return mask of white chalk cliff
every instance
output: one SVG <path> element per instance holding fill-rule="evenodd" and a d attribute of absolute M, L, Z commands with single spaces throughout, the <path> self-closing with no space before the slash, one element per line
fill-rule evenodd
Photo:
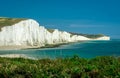
<path fill-rule="evenodd" d="M 71 36 L 71 33 L 66 32 L 64 31 L 60 31 L 57 29 L 56 28 L 53 32 L 49 32 L 46 28 L 43 27 L 45 26 L 40 26 L 39 23 L 38 24 L 35 20 L 29 19 L 28 20 L 24 20 L 17 23 L 11 26 L 5 26 L 1 28 L 0 33 L 0 46 L 11 46 L 15 45 L 24 46 L 40 46 L 38 47 L 45 46 L 47 44 L 57 44 L 61 43 L 74 42 L 84 40 L 110 40 L 110 37 L 106 36 L 101 37 L 94 39 L 89 38 L 79 35 L 75 35 Z"/>

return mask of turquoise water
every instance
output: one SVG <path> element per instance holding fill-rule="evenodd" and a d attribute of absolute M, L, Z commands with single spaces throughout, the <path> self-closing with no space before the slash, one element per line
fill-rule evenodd
<path fill-rule="evenodd" d="M 114 40 L 106 41 L 92 41 L 80 42 L 74 43 L 67 45 L 63 45 L 59 47 L 55 48 L 49 48 L 41 49 L 37 49 L 21 50 L 15 50 L 1 51 L 0 49 L 0 55 L 9 54 L 23 54 L 29 57 L 34 58 L 49 58 L 64 57 L 72 57 L 73 55 L 77 55 L 81 57 L 88 58 L 90 58 L 98 56 L 106 56 L 110 55 L 115 56 L 120 56 L 120 40 L 116 39 L 112 39 Z"/>

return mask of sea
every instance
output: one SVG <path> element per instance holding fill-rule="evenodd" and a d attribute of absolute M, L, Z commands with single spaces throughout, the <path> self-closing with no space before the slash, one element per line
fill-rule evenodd
<path fill-rule="evenodd" d="M 34 49 L 18 50 L 0 50 L 0 55 L 8 55 L 13 54 L 17 55 L 16 54 L 28 56 L 26 57 L 36 59 L 50 58 L 52 59 L 59 58 L 74 57 L 72 56 L 76 55 L 82 58 L 93 58 L 99 56 L 112 56 L 119 57 L 120 55 L 120 39 L 112 39 L 108 41 L 85 41 L 72 43 L 64 45 L 58 46 L 60 47 L 50 48 Z"/>

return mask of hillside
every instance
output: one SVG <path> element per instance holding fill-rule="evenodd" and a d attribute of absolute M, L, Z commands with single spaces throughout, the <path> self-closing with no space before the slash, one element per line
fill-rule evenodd
<path fill-rule="evenodd" d="M 27 19 L 21 18 L 8 18 L 0 17 L 0 31 L 2 27 L 6 26 L 10 26 L 15 24 L 21 21 L 25 20 Z"/>
<path fill-rule="evenodd" d="M 72 37 L 74 35 L 79 35 L 89 38 L 93 38 L 93 39 L 105 36 L 104 34 L 89 34 L 77 33 L 70 32 Z"/>
<path fill-rule="evenodd" d="M 98 57 L 90 59 L 81 58 L 77 56 L 75 56 L 71 58 L 63 58 L 65 59 L 58 58 L 53 60 L 49 59 L 43 59 L 35 60 L 20 58 L 0 58 L 0 78 L 120 78 L 120 58 L 118 58 L 110 56 L 106 56 Z"/>

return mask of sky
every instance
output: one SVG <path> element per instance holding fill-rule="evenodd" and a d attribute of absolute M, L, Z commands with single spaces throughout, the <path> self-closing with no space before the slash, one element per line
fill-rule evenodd
<path fill-rule="evenodd" d="M 53 28 L 71 32 L 83 33 L 90 34 L 101 34 L 101 33 L 109 36 L 112 38 L 120 38 L 120 0 L 1 0 L 0 3 L 0 17 L 25 18 L 29 18 L 34 19 L 39 22 L 41 26 L 45 26 L 47 28 Z"/>

